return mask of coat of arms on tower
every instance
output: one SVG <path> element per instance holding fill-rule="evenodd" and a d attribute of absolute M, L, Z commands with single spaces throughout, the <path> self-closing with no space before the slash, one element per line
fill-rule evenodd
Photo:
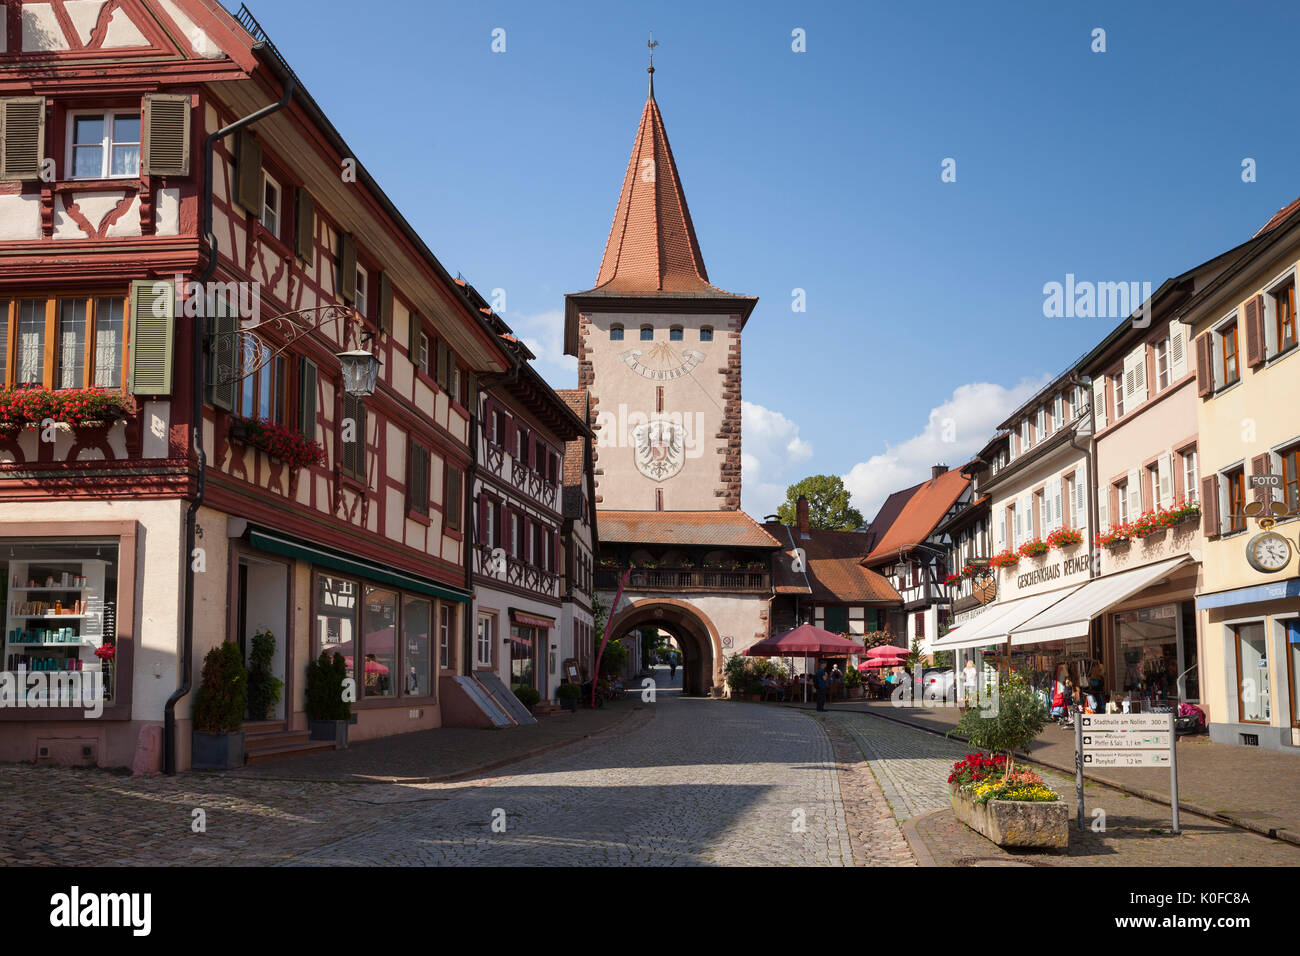
<path fill-rule="evenodd" d="M 684 463 L 684 446 L 685 430 L 681 424 L 664 420 L 656 420 L 638 426 L 631 431 L 636 466 L 639 472 L 656 481 L 662 481 L 672 477 L 681 471 Z"/>

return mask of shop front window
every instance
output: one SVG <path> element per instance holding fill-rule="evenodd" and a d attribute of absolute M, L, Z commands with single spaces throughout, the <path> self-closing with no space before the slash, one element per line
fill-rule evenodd
<path fill-rule="evenodd" d="M 9 539 L 4 568 L 7 598 L 4 655 L 6 672 L 43 672 L 52 675 L 40 694 L 65 706 L 86 706 L 94 702 L 113 703 L 116 692 L 117 641 L 118 539 L 110 538 L 100 540 L 34 539 Z M 26 683 L 22 692 L 29 697 L 35 687 Z"/>
<path fill-rule="evenodd" d="M 537 628 L 512 624 L 510 646 L 510 679 L 512 687 L 521 686 L 535 687 L 535 669 L 537 638 Z"/>
<path fill-rule="evenodd" d="M 1104 704 L 1105 686 L 1092 686 L 1092 675 L 1096 673 L 1098 662 L 1091 658 L 1088 636 L 1073 639 L 1013 647 L 1009 657 L 1009 665 L 1011 669 L 1025 676 L 1033 690 L 1045 701 L 1050 701 L 1054 683 L 1069 680 L 1094 694 Z"/>
<path fill-rule="evenodd" d="M 1114 614 L 1114 627 L 1116 638 L 1118 692 L 1132 701 L 1143 701 L 1151 704 L 1180 699 L 1178 676 L 1186 669 L 1180 649 L 1179 604 L 1169 604 Z M 1194 661 L 1194 631 L 1191 635 Z M 1185 688 L 1184 692 L 1189 698 L 1191 688 Z"/>
<path fill-rule="evenodd" d="M 1289 683 L 1291 694 L 1291 718 L 1293 727 L 1300 727 L 1300 619 L 1292 619 L 1285 622 L 1289 673 Z"/>
<path fill-rule="evenodd" d="M 332 659 L 334 652 L 343 655 L 346 665 L 346 677 L 355 678 L 354 660 L 358 594 L 358 585 L 354 581 L 320 573 L 317 577 L 315 617 L 316 625 L 317 657 L 320 652 L 328 653 Z"/>
<path fill-rule="evenodd" d="M 1238 668 L 1238 698 L 1240 719 L 1244 722 L 1270 723 L 1271 717 L 1270 669 L 1267 657 L 1265 625 L 1261 622 L 1234 626 Z"/>
<path fill-rule="evenodd" d="M 394 677 L 397 672 L 397 648 L 395 639 L 397 618 L 397 596 L 395 592 L 376 588 L 367 588 L 365 606 L 363 656 L 364 663 L 363 698 L 396 696 Z"/>
<path fill-rule="evenodd" d="M 405 680 L 402 694 L 410 696 L 429 696 L 431 684 L 431 646 L 432 606 L 429 601 L 411 598 L 407 598 L 403 608 L 402 629 L 405 646 Z"/>

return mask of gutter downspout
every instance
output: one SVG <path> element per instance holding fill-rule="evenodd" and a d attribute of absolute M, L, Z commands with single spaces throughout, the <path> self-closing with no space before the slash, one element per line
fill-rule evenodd
<path fill-rule="evenodd" d="M 192 353 L 193 414 L 192 437 L 197 469 L 195 491 L 186 513 L 186 542 L 184 556 L 187 566 L 184 597 L 185 615 L 180 666 L 181 683 L 164 704 L 164 773 L 174 775 L 177 771 L 175 706 L 192 690 L 192 670 L 195 576 L 193 553 L 195 549 L 197 514 L 204 500 L 206 460 L 203 448 L 203 414 L 205 391 L 204 335 L 200 320 L 194 325 Z M 204 287 L 218 269 L 219 243 L 213 231 L 213 167 L 215 142 L 285 107 L 292 98 L 296 86 L 293 74 L 288 74 L 284 82 L 284 91 L 280 100 L 208 135 L 204 142 L 203 209 L 202 230 L 208 244 L 208 260 L 198 282 Z"/>
<path fill-rule="evenodd" d="M 1081 448 L 1075 443 L 1078 436 L 1077 429 L 1072 433 L 1069 443 L 1075 450 L 1087 453 L 1088 465 L 1088 483 L 1091 487 L 1091 492 L 1088 496 L 1088 525 L 1095 538 L 1100 531 L 1098 524 L 1097 496 L 1100 492 L 1096 476 L 1096 441 L 1095 408 L 1091 393 L 1091 380 L 1086 384 L 1071 374 L 1070 381 L 1081 389 L 1086 391 L 1089 401 L 1090 434 L 1087 449 Z M 1089 581 L 1097 577 L 1099 560 L 1094 548 L 1089 548 L 1094 558 L 1089 565 Z"/>
<path fill-rule="evenodd" d="M 472 666 L 476 623 L 474 619 L 474 572 L 473 557 L 478 535 L 476 497 L 473 490 L 478 468 L 478 455 L 480 426 L 478 397 L 470 419 L 470 466 L 467 473 L 466 484 L 465 507 L 469 513 L 464 524 L 469 530 L 465 542 L 464 568 L 467 587 L 470 593 L 462 636 L 466 676 L 472 674 Z M 508 352 L 512 363 L 510 371 L 481 377 L 478 382 L 478 391 L 480 397 L 490 388 L 517 381 L 523 362 L 512 352 Z"/>

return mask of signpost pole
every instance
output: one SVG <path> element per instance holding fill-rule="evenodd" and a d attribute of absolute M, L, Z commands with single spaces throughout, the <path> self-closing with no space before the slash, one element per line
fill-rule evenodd
<path fill-rule="evenodd" d="M 1075 762 L 1077 817 L 1077 827 L 1081 832 L 1084 828 L 1085 809 L 1084 804 L 1083 763 L 1083 716 L 1081 712 L 1075 715 Z"/>
<path fill-rule="evenodd" d="M 1176 739 L 1176 722 L 1175 715 L 1172 711 L 1169 715 L 1171 792 L 1172 820 L 1172 828 L 1174 833 L 1180 833 L 1178 779 L 1178 771 Z"/>

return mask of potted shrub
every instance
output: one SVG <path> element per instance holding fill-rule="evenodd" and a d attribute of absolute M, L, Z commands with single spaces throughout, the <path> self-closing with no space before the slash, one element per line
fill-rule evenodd
<path fill-rule="evenodd" d="M 202 770 L 222 770 L 240 768 L 244 762 L 244 735 L 241 728 L 247 705 L 247 676 L 239 646 L 231 641 L 210 649 L 205 657 L 200 684 L 196 695 L 192 739 L 192 768 Z"/>
<path fill-rule="evenodd" d="M 560 702 L 564 709 L 572 713 L 576 711 L 579 700 L 581 696 L 581 689 L 577 684 L 569 683 L 561 683 L 556 690 L 556 698 Z"/>
<path fill-rule="evenodd" d="M 281 698 L 284 682 L 273 675 L 273 660 L 276 646 L 273 634 L 269 631 L 260 631 L 253 636 L 249 655 L 248 676 L 248 708 L 249 720 L 256 721 L 268 720 L 272 710 Z"/>
<path fill-rule="evenodd" d="M 308 664 L 306 683 L 306 705 L 310 740 L 333 740 L 336 751 L 347 748 L 348 728 L 351 718 L 350 703 L 344 698 L 344 685 L 347 675 L 346 663 L 342 654 L 335 652 L 332 658 L 324 650 L 318 659 Z"/>
<path fill-rule="evenodd" d="M 1062 848 L 1068 845 L 1068 808 L 1032 769 L 1015 770 L 1015 750 L 1027 749 L 1048 721 L 1048 709 L 1021 675 L 1014 672 L 998 684 L 996 697 L 985 706 L 967 708 L 951 733 L 964 733 L 972 745 L 995 752 L 992 758 L 973 753 L 954 765 L 948 779 L 951 803 L 959 820 L 1000 846 Z"/>
<path fill-rule="evenodd" d="M 527 685 L 518 685 L 513 688 L 514 694 L 525 707 L 532 713 L 534 708 L 541 698 L 540 694 L 534 687 Z"/>
<path fill-rule="evenodd" d="M 859 698 L 863 696 L 862 676 L 856 667 L 850 667 L 845 671 L 844 682 L 847 696 L 851 698 Z"/>

